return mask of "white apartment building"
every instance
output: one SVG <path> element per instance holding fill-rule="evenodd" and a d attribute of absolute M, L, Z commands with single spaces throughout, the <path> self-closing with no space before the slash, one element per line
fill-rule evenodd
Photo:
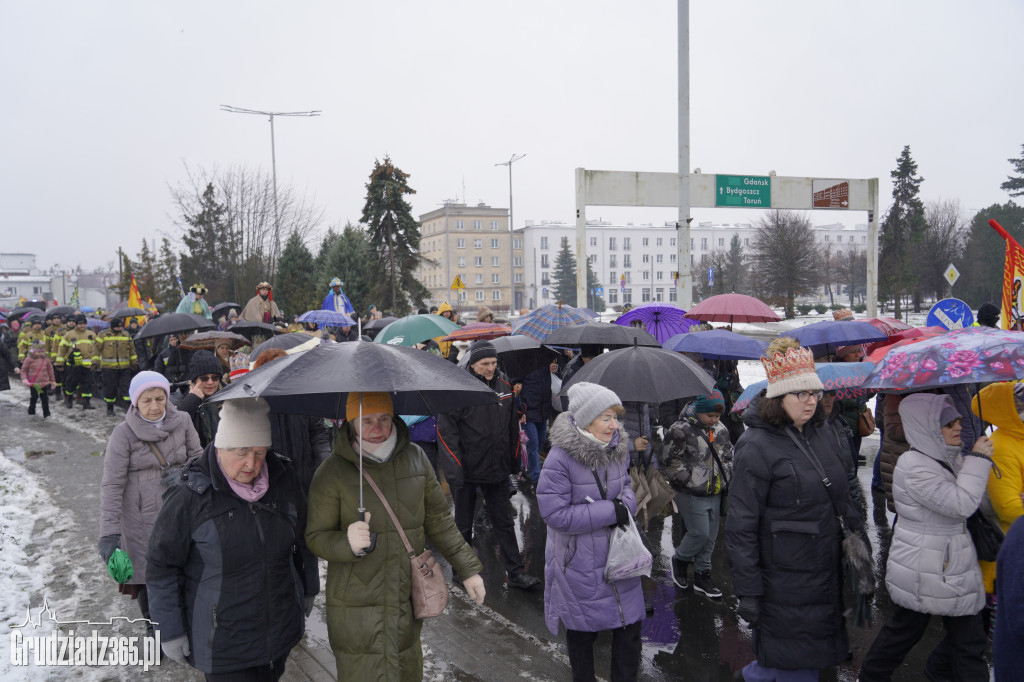
<path fill-rule="evenodd" d="M 603 290 L 598 292 L 608 306 L 658 301 L 676 302 L 677 232 L 674 223 L 634 225 L 614 225 L 608 222 L 588 221 L 587 236 L 587 256 Z M 554 302 L 553 270 L 563 237 L 568 239 L 570 247 L 575 254 L 575 224 L 553 221 L 527 221 L 526 226 L 513 232 L 522 238 L 524 248 L 526 305 L 531 308 Z M 697 271 L 714 251 L 729 251 L 733 235 L 739 237 L 742 248 L 749 249 L 756 238 L 756 228 L 750 224 L 718 224 L 703 222 L 691 228 L 691 269 Z M 867 224 L 850 227 L 837 223 L 815 227 L 816 242 L 838 256 L 851 250 L 864 251 L 867 247 Z"/>

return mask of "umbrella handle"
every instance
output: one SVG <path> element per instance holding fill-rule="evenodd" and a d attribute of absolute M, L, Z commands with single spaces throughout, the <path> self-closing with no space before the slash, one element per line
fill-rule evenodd
<path fill-rule="evenodd" d="M 376 546 L 377 540 L 377 533 L 372 531 L 370 533 L 370 545 L 363 552 L 367 554 L 373 552 Z M 359 520 L 361 521 L 365 521 L 365 509 L 361 508 L 358 510 Z"/>

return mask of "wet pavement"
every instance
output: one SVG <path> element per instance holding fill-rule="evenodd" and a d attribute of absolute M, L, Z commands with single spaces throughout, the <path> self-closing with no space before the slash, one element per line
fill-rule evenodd
<path fill-rule="evenodd" d="M 59 508 L 39 518 L 35 551 L 51 553 L 64 567 L 46 578 L 49 600 L 74 611 L 75 618 L 108 618 L 112 615 L 135 615 L 135 605 L 117 593 L 95 552 L 99 520 L 99 486 L 106 435 L 123 417 L 106 417 L 101 409 L 90 412 L 54 407 L 54 417 L 46 421 L 25 414 L 27 400 L 18 386 L 0 395 L 0 452 L 38 475 Z M 484 518 L 477 524 L 475 546 L 483 564 L 487 596 L 484 607 L 474 607 L 459 586 L 453 586 L 452 603 L 446 615 L 425 622 L 423 630 L 425 680 L 568 680 L 570 676 L 563 636 L 552 636 L 544 624 L 542 588 L 529 592 L 506 588 L 503 564 L 493 532 Z M 643 623 L 643 680 L 731 680 L 733 673 L 752 659 L 748 629 L 737 620 L 724 545 L 724 525 L 713 558 L 713 574 L 725 597 L 714 601 L 676 587 L 671 581 L 669 561 L 674 546 L 672 518 L 653 519 L 647 533 L 656 551 L 652 579 L 644 581 L 645 597 L 654 610 Z M 332 680 L 335 672 L 322 615 L 322 594 L 301 645 L 292 654 L 284 680 Z M 516 529 L 528 574 L 543 578 L 545 529 L 532 495 L 516 494 L 512 499 Z M 855 680 L 857 668 L 891 606 L 882 588 L 873 605 L 874 626 L 867 629 L 849 628 L 853 659 L 821 674 L 821 680 Z M 921 670 L 927 654 L 942 636 L 940 619 L 934 619 L 926 635 L 893 678 L 899 680 L 925 680 Z M 885 566 L 877 548 L 884 544 L 892 516 L 885 512 L 884 499 L 867 494 L 869 531 L 878 565 Z M 167 662 L 146 677 L 156 680 L 195 680 L 201 675 Z M 608 677 L 610 639 L 602 636 L 595 647 L 599 677 Z M 98 669 L 80 679 L 131 679 L 137 676 L 132 669 Z M 863 449 L 869 465 L 879 444 L 877 437 L 865 439 Z M 862 488 L 870 492 L 870 467 L 860 471 Z M 44 595 L 30 595 L 33 607 Z"/>

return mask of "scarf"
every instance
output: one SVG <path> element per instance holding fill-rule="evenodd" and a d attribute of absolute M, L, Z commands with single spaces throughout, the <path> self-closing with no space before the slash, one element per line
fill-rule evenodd
<path fill-rule="evenodd" d="M 267 492 L 269 488 L 269 475 L 266 461 L 264 460 L 261 470 L 251 485 L 239 482 L 227 476 L 218 458 L 218 465 L 225 478 L 236 495 L 243 500 L 249 502 L 255 502 L 261 499 Z"/>
<path fill-rule="evenodd" d="M 164 414 L 157 420 L 152 420 L 145 418 L 139 411 L 139 417 L 144 421 L 159 427 L 163 424 L 167 413 L 165 408 Z"/>
<path fill-rule="evenodd" d="M 618 446 L 620 439 L 620 432 L 616 431 L 608 443 L 603 442 L 591 433 L 581 428 L 575 424 L 575 420 L 573 417 L 572 421 L 578 433 L 582 436 L 603 448 L 610 449 L 608 450 L 614 449 Z"/>
<path fill-rule="evenodd" d="M 393 425 L 388 439 L 380 443 L 369 443 L 364 441 L 362 444 L 362 456 L 379 463 L 387 462 L 393 454 L 397 441 L 397 430 Z M 358 438 L 352 441 L 353 450 L 358 451 L 359 445 Z"/>

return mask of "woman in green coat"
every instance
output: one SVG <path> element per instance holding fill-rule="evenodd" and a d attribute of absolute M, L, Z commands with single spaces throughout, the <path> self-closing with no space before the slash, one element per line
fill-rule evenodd
<path fill-rule="evenodd" d="M 331 456 L 318 468 L 310 487 L 306 539 L 310 551 L 328 561 L 326 601 L 329 640 L 336 659 L 338 680 L 403 682 L 422 680 L 421 621 L 414 619 L 410 597 L 410 562 L 398 531 L 374 491 L 367 485 L 364 495 L 365 521 L 359 521 L 359 463 L 356 452 L 361 439 L 364 470 L 382 491 L 397 516 L 416 554 L 424 551 L 426 538 L 452 565 L 462 579 L 469 595 L 480 605 L 484 598 L 481 564 L 456 527 L 446 499 L 424 452 L 411 443 L 405 422 L 395 417 L 389 393 L 352 393 L 346 407 L 347 420 L 338 433 Z M 371 530 L 377 534 L 376 547 L 369 552 Z"/>

